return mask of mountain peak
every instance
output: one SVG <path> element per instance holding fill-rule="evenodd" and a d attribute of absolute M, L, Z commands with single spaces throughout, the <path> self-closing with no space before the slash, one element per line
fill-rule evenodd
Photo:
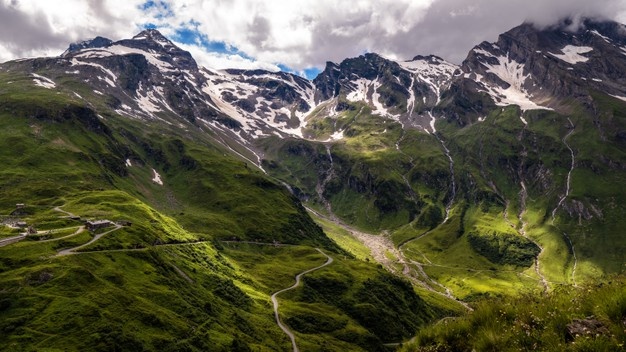
<path fill-rule="evenodd" d="M 112 44 L 114 41 L 104 37 L 98 36 L 92 39 L 74 43 L 70 44 L 68 48 L 62 55 L 63 56 L 73 52 L 78 51 L 83 49 L 94 48 L 99 48 L 106 47 Z"/>
<path fill-rule="evenodd" d="M 163 45 L 173 45 L 173 43 L 168 39 L 164 36 L 156 29 L 145 29 L 133 37 L 132 40 L 148 40 L 157 42 Z"/>

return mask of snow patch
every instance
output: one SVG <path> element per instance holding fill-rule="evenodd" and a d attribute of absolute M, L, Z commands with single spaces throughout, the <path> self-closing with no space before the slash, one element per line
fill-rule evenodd
<path fill-rule="evenodd" d="M 599 82 L 603 82 L 603 80 L 601 79 L 596 78 L 592 78 L 592 81 Z"/>
<path fill-rule="evenodd" d="M 154 92 L 149 91 L 146 96 L 140 95 L 138 94 L 136 101 L 140 109 L 144 111 L 152 113 L 154 112 L 158 112 L 162 111 L 160 107 L 152 102 L 157 100 L 153 93 Z"/>
<path fill-rule="evenodd" d="M 161 176 L 154 168 L 152 169 L 153 173 L 153 177 L 152 181 L 162 186 L 163 184 L 162 179 L 161 181 Z"/>
<path fill-rule="evenodd" d="M 568 45 L 561 49 L 562 54 L 548 53 L 551 55 L 561 60 L 570 64 L 574 64 L 587 62 L 590 59 L 579 54 L 583 54 L 591 52 L 593 49 L 592 47 Z"/>
<path fill-rule="evenodd" d="M 352 91 L 346 96 L 347 100 L 352 101 L 350 102 L 366 101 L 369 88 L 371 81 L 364 79 L 359 79 L 354 82 L 356 86 L 356 90 Z"/>
<path fill-rule="evenodd" d="M 48 78 L 34 73 L 30 75 L 33 76 L 33 80 L 35 84 L 36 85 L 44 88 L 51 89 L 55 88 L 56 86 L 55 82 Z"/>
<path fill-rule="evenodd" d="M 117 81 L 117 76 L 110 70 L 103 66 L 99 64 L 93 63 L 94 62 L 81 61 L 75 58 L 73 58 L 70 63 L 73 66 L 90 66 L 95 67 L 106 73 L 109 78 L 105 78 L 99 77 L 98 78 L 102 80 L 106 80 L 108 84 L 114 87 L 115 85 L 113 82 Z"/>
<path fill-rule="evenodd" d="M 400 66 L 414 75 L 414 80 L 415 78 L 429 86 L 436 97 L 436 105 L 440 103 L 441 89 L 449 85 L 454 74 L 454 73 L 459 67 L 443 60 L 436 60 L 436 63 L 421 59 L 411 61 L 397 62 Z M 485 55 L 492 56 L 491 54 L 481 49 L 474 49 L 478 52 Z M 424 104 L 426 104 L 426 96 L 422 97 Z M 410 94 L 414 94 L 411 89 Z M 414 99 L 410 101 L 414 103 Z"/>
<path fill-rule="evenodd" d="M 127 167 L 132 167 L 132 164 L 130 159 L 126 159 L 125 163 Z"/>
<path fill-rule="evenodd" d="M 528 125 L 528 123 L 523 116 L 524 115 L 520 115 L 520 119 L 524 125 Z"/>
<path fill-rule="evenodd" d="M 592 33 L 602 38 L 603 39 L 608 43 L 612 42 L 611 41 L 611 39 L 603 35 L 596 30 L 591 30 L 591 34 Z"/>
<path fill-rule="evenodd" d="M 486 67 L 488 72 L 494 74 L 503 81 L 507 83 L 509 87 L 505 89 L 485 83 L 482 76 L 477 75 L 477 81 L 483 83 L 486 92 L 494 98 L 496 105 L 501 106 L 518 105 L 522 111 L 528 110 L 539 109 L 551 110 L 550 108 L 544 107 L 537 104 L 531 100 L 529 95 L 523 86 L 527 79 L 530 78 L 530 74 L 524 74 L 525 65 L 507 57 L 502 56 L 498 58 L 499 64 L 495 65 L 484 63 L 481 64 Z"/>
<path fill-rule="evenodd" d="M 380 103 L 380 95 L 378 92 L 378 88 L 382 85 L 377 79 L 372 82 L 373 91 L 372 96 L 372 103 L 376 109 L 372 111 L 372 114 L 390 118 L 394 120 L 398 121 L 400 117 L 399 115 L 394 115 L 389 112 L 387 108 L 384 107 L 382 103 Z"/>
<path fill-rule="evenodd" d="M 331 135 L 330 139 L 334 141 L 343 139 L 344 137 L 344 132 L 343 130 L 335 132 Z"/>
<path fill-rule="evenodd" d="M 433 114 L 429 110 L 428 114 L 429 114 L 431 119 L 430 122 L 430 126 L 433 134 L 437 132 L 435 126 L 436 120 Z"/>
<path fill-rule="evenodd" d="M 626 97 L 622 96 L 608 94 L 611 96 L 618 99 L 626 102 Z"/>
<path fill-rule="evenodd" d="M 485 50 L 478 48 L 474 48 L 473 51 L 478 54 L 488 57 L 496 57 L 493 54 Z"/>

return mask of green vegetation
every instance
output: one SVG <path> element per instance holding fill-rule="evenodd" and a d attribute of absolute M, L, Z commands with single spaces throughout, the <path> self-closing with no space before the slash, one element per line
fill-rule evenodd
<path fill-rule="evenodd" d="M 287 189 L 252 166 L 230 155 L 213 139 L 217 137 L 194 126 L 165 125 L 161 123 L 120 118 L 108 108 L 108 102 L 79 83 L 57 79 L 58 90 L 34 88 L 30 76 L 2 73 L 0 93 L 0 163 L 0 214 L 8 216 L 19 202 L 27 205 L 16 217 L 42 232 L 0 249 L 0 351 L 64 350 L 223 351 L 237 350 L 286 351 L 292 348 L 287 337 L 275 323 L 269 297 L 272 293 L 291 285 L 294 275 L 319 264 L 321 257 L 314 247 L 322 248 L 337 260 L 317 279 L 331 281 L 339 275 L 351 276 L 343 285 L 341 305 L 328 304 L 314 278 L 297 290 L 280 296 L 282 317 L 296 332 L 301 349 L 369 350 L 392 338 L 400 340 L 413 336 L 415 329 L 447 314 L 446 302 L 420 298 L 409 284 L 392 276 L 373 263 L 359 260 L 371 257 L 353 238 L 325 223 L 339 245 L 328 238 Z M 104 228 L 92 232 L 79 230 L 84 219 L 118 221 L 126 226 Z M 282 247 L 242 243 L 248 241 L 295 245 Z M 369 291 L 377 293 L 365 307 L 359 303 Z M 89 107 L 75 97 L 74 91 L 94 102 Z M 2 238 L 18 232 L 2 225 Z M 356 260 L 339 246 L 350 248 Z M 163 184 L 152 181 L 158 173 Z"/>
<path fill-rule="evenodd" d="M 624 278 L 595 285 L 590 282 L 624 270 L 626 194 L 626 118 L 624 102 L 596 91 L 584 105 L 572 100 L 567 116 L 548 110 L 522 112 L 516 107 L 496 108 L 485 95 L 460 98 L 445 93 L 439 106 L 447 118 L 438 121 L 436 134 L 426 133 L 372 113 L 368 104 L 348 102 L 344 94 L 313 112 L 303 134 L 318 141 L 272 137 L 257 140 L 268 176 L 251 163 L 253 153 L 229 138 L 227 132 L 207 131 L 201 121 L 183 120 L 167 112 L 158 113 L 159 119 L 144 121 L 120 117 L 112 107 L 121 104 L 112 96 L 96 94 L 88 84 L 60 75 L 55 90 L 36 87 L 20 65 L 44 74 L 56 72 L 42 60 L 14 64 L 0 75 L 0 213 L 8 224 L 18 219 L 41 231 L 0 249 L 0 351 L 125 350 L 167 351 L 290 350 L 290 341 L 275 323 L 269 296 L 293 284 L 295 275 L 325 262 L 316 247 L 335 258 L 333 264 L 304 276 L 300 287 L 280 294 L 280 317 L 294 332 L 301 350 L 384 350 L 384 344 L 407 341 L 419 331 L 415 344 L 405 348 L 429 351 L 484 350 L 623 350 L 626 297 Z M 373 262 L 372 251 L 338 224 L 320 218 L 314 222 L 301 203 L 362 231 L 387 234 L 402 253 L 368 243 L 392 271 L 408 271 L 425 282 L 423 287 L 394 276 Z M 405 94 L 384 86 L 377 92 L 393 112 L 405 112 Z M 82 230 L 82 220 L 110 220 L 118 224 L 91 232 Z M 492 109 L 479 122 L 467 98 Z M 447 294 L 471 303 L 475 312 L 455 319 L 463 309 Z M 378 74 L 385 81 L 404 80 L 387 67 Z M 2 225 L 0 239 L 13 236 L 23 231 Z M 137 85 L 125 71 L 119 82 L 129 87 Z M 358 70 L 368 70 L 367 60 L 355 63 Z M 339 141 L 331 141 L 336 132 L 345 136 Z M 15 213 L 17 202 L 28 206 Z M 292 195 L 282 182 L 292 185 Z"/>
<path fill-rule="evenodd" d="M 540 248 L 531 241 L 522 237 L 510 234 L 493 232 L 487 233 L 481 233 L 471 232 L 467 234 L 469 243 L 474 250 L 494 263 L 501 264 L 508 264 L 517 266 L 528 267 L 532 264 L 537 256 L 540 252 Z"/>
<path fill-rule="evenodd" d="M 411 337 L 416 330 L 436 318 L 458 312 L 438 305 L 428 304 L 415 294 L 410 284 L 390 274 L 377 266 L 357 260 L 335 256 L 335 261 L 330 265 L 303 277 L 303 284 L 295 290 L 280 294 L 280 310 L 283 321 L 295 331 L 298 344 L 302 350 L 323 350 L 322 346 L 330 350 L 353 349 L 345 343 L 356 345 L 365 350 L 382 349 L 382 343 L 402 341 Z M 297 247 L 276 247 L 232 242 L 224 244 L 224 254 L 235 262 L 238 269 L 245 273 L 268 295 L 293 284 L 295 274 L 325 262 L 323 257 L 311 248 Z"/>
<path fill-rule="evenodd" d="M 530 350 L 553 351 L 614 351 L 623 350 L 626 339 L 624 324 L 626 317 L 626 278 L 618 277 L 579 287 L 561 286 L 546 296 L 528 295 L 516 298 L 505 298 L 480 302 L 474 311 L 466 316 L 452 319 L 445 319 L 430 327 L 420 330 L 414 342 L 403 347 L 400 351 L 511 351 Z"/>

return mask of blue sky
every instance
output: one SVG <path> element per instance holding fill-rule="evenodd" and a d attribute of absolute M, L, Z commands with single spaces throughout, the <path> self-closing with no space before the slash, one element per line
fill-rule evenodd
<path fill-rule="evenodd" d="M 210 53 L 222 54 L 232 56 L 238 56 L 246 60 L 252 61 L 256 61 L 255 58 L 238 49 L 238 48 L 223 41 L 212 40 L 199 29 L 200 23 L 193 20 L 173 28 L 166 20 L 164 25 L 160 25 L 150 22 L 144 24 L 143 28 L 163 30 L 167 33 L 173 33 L 168 36 L 170 40 L 179 43 L 197 46 L 205 50 Z M 151 12 L 156 19 L 165 20 L 177 16 L 166 1 L 157 1 L 149 0 L 139 7 L 144 11 Z M 282 63 L 274 63 L 276 67 L 285 72 L 293 73 L 311 79 L 315 78 L 322 70 L 318 67 L 308 67 L 300 70 L 296 70 Z"/>

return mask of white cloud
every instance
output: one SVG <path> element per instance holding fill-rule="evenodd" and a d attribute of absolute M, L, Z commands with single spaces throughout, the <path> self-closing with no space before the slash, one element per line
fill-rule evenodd
<path fill-rule="evenodd" d="M 312 66 L 322 66 L 326 60 L 339 60 L 351 55 L 358 54 L 375 47 L 375 41 L 407 31 L 419 21 L 433 0 L 407 0 L 345 1 L 339 2 L 331 0 L 269 1 L 239 0 L 221 1 L 186 0 L 188 1 L 171 1 L 171 10 L 177 17 L 161 19 L 160 23 L 175 26 L 173 22 L 199 22 L 198 29 L 212 40 L 226 42 L 260 61 L 281 63 L 298 70 Z"/>
<path fill-rule="evenodd" d="M 190 52 L 199 65 L 217 70 L 230 68 L 245 69 L 262 69 L 275 72 L 281 70 L 278 66 L 274 64 L 248 59 L 236 54 L 231 54 L 208 52 L 203 48 L 197 45 L 191 45 L 179 43 L 177 45 L 183 49 Z"/>
<path fill-rule="evenodd" d="M 0 47 L 3 51 L 0 60 L 49 53 L 60 53 L 72 42 L 101 35 L 115 40 L 130 37 L 140 30 L 142 25 L 152 23 L 164 29 L 164 35 L 173 34 L 175 29 L 190 25 L 205 34 L 209 40 L 223 42 L 246 55 L 236 55 L 209 53 L 198 46 L 184 46 L 204 65 L 218 67 L 228 66 L 276 69 L 276 64 L 286 65 L 298 71 L 311 67 L 323 67 L 326 61 L 338 61 L 370 51 L 405 60 L 419 54 L 436 54 L 452 61 L 460 62 L 472 46 L 484 40 L 493 40 L 501 33 L 529 19 L 541 24 L 547 24 L 572 14 L 597 15 L 626 22 L 626 2 L 622 0 L 550 0 L 510 0 L 504 1 L 474 0 L 470 3 L 465 0 L 356 0 L 350 1 L 318 0 L 166 0 L 155 2 L 165 4 L 142 10 L 145 0 L 0 0 Z"/>
<path fill-rule="evenodd" d="M 0 0 L 0 22 L 3 26 L 0 30 L 0 43 L 6 48 L 10 49 L 9 57 L 14 58 L 26 56 L 30 53 L 40 56 L 53 52 L 60 53 L 72 42 L 101 35 L 117 39 L 124 37 L 138 30 L 139 24 L 145 22 L 146 18 L 139 7 L 143 0 L 47 0 L 43 1 L 33 0 Z"/>

